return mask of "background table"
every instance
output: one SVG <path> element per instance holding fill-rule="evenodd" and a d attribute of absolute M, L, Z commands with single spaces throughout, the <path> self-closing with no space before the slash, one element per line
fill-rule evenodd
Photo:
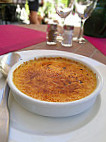
<path fill-rule="evenodd" d="M 64 47 L 59 43 L 56 44 L 58 45 L 53 45 L 51 46 L 46 44 L 46 42 L 44 42 L 28 47 L 21 50 L 19 51 L 27 50 L 31 50 L 42 49 L 53 50 L 57 50 L 66 51 L 78 54 L 92 58 L 104 64 L 106 64 L 106 59 L 105 55 L 102 54 L 98 49 L 93 46 L 90 42 L 86 41 L 86 43 L 82 44 L 76 43 L 78 42 L 73 42 L 72 47 Z M 28 28 L 37 30 L 46 32 L 47 26 L 48 25 L 18 25 L 20 26 Z M 76 36 L 78 34 L 79 28 L 76 27 L 74 30 L 74 36 Z"/>

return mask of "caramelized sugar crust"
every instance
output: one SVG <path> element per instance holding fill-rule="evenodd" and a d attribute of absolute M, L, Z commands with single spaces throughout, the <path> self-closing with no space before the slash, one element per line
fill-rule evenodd
<path fill-rule="evenodd" d="M 20 91 L 29 96 L 36 99 L 44 101 L 53 102 L 66 102 L 78 100 L 87 96 L 91 93 L 93 92 L 96 87 L 97 83 L 96 74 L 93 73 L 89 68 L 82 64 L 78 62 L 68 59 L 59 57 L 55 57 L 51 58 L 52 57 L 48 58 L 41 58 L 32 60 L 25 62 L 16 69 L 13 74 L 13 81 L 15 85 Z"/>

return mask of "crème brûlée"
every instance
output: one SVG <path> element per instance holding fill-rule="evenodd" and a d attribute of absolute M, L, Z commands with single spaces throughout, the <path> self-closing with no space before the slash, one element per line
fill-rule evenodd
<path fill-rule="evenodd" d="M 13 73 L 13 81 L 16 87 L 23 93 L 31 97 L 42 101 L 55 102 L 66 102 L 75 101 L 83 98 L 91 94 L 95 89 L 97 85 L 97 83 L 96 74 L 89 68 L 81 63 L 78 62 L 73 60 L 61 57 L 43 57 L 45 58 L 40 58 L 28 61 L 25 62 L 18 67 Z"/>

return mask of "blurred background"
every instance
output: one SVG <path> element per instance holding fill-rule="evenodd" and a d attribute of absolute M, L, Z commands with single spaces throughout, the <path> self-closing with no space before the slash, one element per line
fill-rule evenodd
<path fill-rule="evenodd" d="M 11 24 L 30 24 L 29 15 L 30 13 L 28 4 L 28 0 L 0 0 L 0 25 Z M 75 7 L 73 8 L 73 12 L 70 13 L 65 19 L 60 17 L 56 12 L 55 6 L 54 5 L 54 1 L 57 3 L 60 3 L 60 1 L 64 4 L 66 4 L 70 1 L 69 0 L 39 0 L 39 8 L 37 14 L 38 16 L 39 24 L 46 24 L 51 20 L 55 21 L 56 22 L 60 25 L 64 24 L 70 24 L 74 26 L 75 27 L 80 27 L 81 23 L 81 19 L 75 11 Z M 87 35 L 98 37 L 106 37 L 106 0 L 98 0 L 96 7 L 93 11 L 90 17 L 85 21 L 84 26 L 84 34 Z"/>
<path fill-rule="evenodd" d="M 6 24 L 30 24 L 29 17 L 29 12 L 28 1 L 26 0 L 0 0 L 0 23 L 1 25 Z M 43 2 L 42 4 L 42 0 L 39 0 L 39 6 L 38 15 L 38 19 L 40 24 L 47 24 L 51 19 L 58 22 L 60 24 L 61 24 L 63 19 L 59 17 L 57 13 L 56 15 L 56 13 L 54 5 L 53 0 L 43 0 Z M 70 22 L 74 24 L 75 26 L 79 26 L 80 24 L 80 19 L 77 14 L 73 13 L 72 13 L 65 19 L 65 23 L 69 23 Z M 63 3 L 63 4 L 67 3 L 68 0 L 61 0 Z M 58 4 L 60 0 L 55 0 Z"/>

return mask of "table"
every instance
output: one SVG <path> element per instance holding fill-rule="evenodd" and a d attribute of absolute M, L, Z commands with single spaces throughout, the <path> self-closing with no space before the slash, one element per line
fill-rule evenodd
<path fill-rule="evenodd" d="M 93 141 L 100 142 L 105 142 L 106 140 L 106 134 L 105 136 L 106 128 L 105 126 L 106 122 L 106 115 L 105 111 L 106 97 L 105 93 L 106 91 L 105 85 L 106 81 L 105 70 L 105 65 L 95 62 L 90 61 L 101 73 L 104 79 L 104 87 L 93 108 L 86 113 L 86 111 L 83 116 L 83 114 L 76 117 L 70 117 L 62 119 L 52 119 L 48 117 L 43 117 L 39 115 L 34 115 L 22 108 L 15 101 L 11 94 L 9 95 L 11 96 L 10 101 L 10 119 L 11 125 L 10 129 L 9 142 L 13 141 L 20 142 L 25 142 L 29 141 L 33 142 L 37 141 L 56 142 L 64 142 L 68 141 L 79 142 L 95 142 Z M 91 44 L 88 42 L 84 43 L 86 44 L 81 44 L 74 42 L 73 41 L 73 45 L 71 48 L 67 48 L 60 45 L 59 43 L 55 46 L 50 46 L 46 45 L 46 42 L 43 42 L 20 50 L 19 51 L 32 50 L 32 51 L 38 49 L 45 49 L 50 50 L 48 49 L 55 50 L 59 50 L 66 51 L 82 55 L 95 59 L 102 63 L 106 64 L 105 56 L 99 51 Z M 47 26 L 45 25 L 21 25 L 19 26 L 24 27 L 41 31 L 46 31 Z M 5 80 L 1 74 L 0 81 L 0 88 L 2 88 L 4 84 Z M 30 52 L 28 51 L 27 56 L 25 55 L 21 57 L 27 57 L 28 55 L 32 55 L 31 51 Z M 79 29 L 75 28 L 74 36 L 76 34 L 77 34 Z M 21 51 L 21 55 L 23 54 Z M 97 129 L 94 128 L 97 127 Z"/>
<path fill-rule="evenodd" d="M 106 64 L 106 59 L 105 55 L 104 55 L 89 42 L 87 41 L 86 43 L 82 44 L 76 43 L 78 42 L 73 42 L 73 43 L 72 47 L 64 47 L 59 43 L 56 44 L 58 45 L 53 45 L 51 46 L 46 44 L 46 42 L 44 42 L 28 47 L 21 50 L 19 51 L 30 50 L 42 49 L 53 50 L 57 50 L 66 51 L 78 54 L 92 58 L 104 64 Z M 23 27 L 37 30 L 46 32 L 47 26 L 48 25 L 18 25 L 22 27 Z M 74 36 L 78 34 L 79 28 L 80 27 L 76 27 L 74 30 Z"/>

